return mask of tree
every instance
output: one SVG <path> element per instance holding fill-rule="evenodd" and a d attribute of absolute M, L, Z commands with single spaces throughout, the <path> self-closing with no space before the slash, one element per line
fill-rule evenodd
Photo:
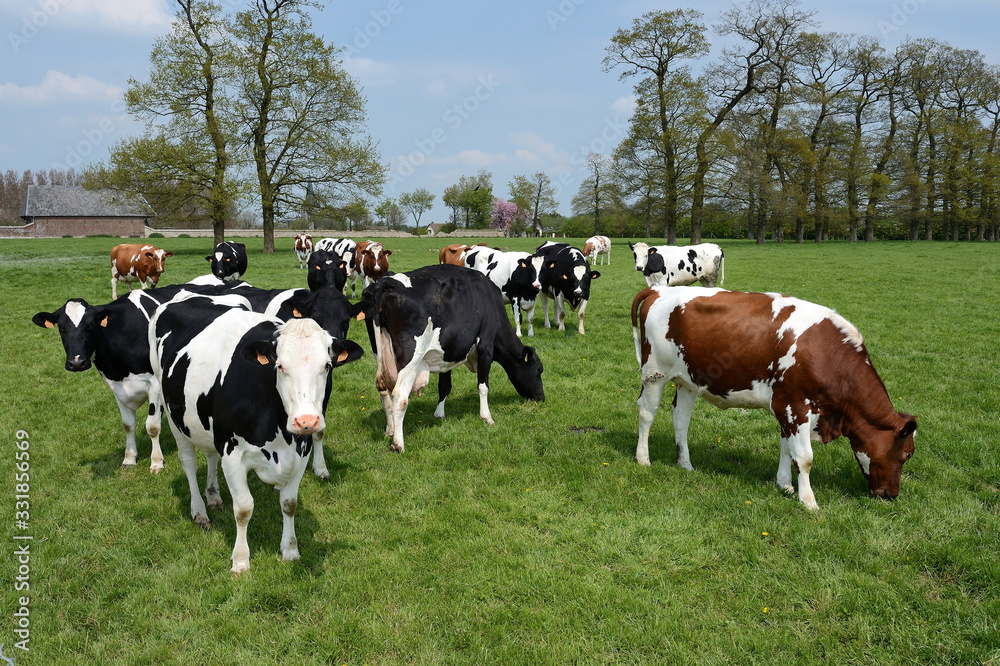
<path fill-rule="evenodd" d="M 161 215 L 169 217 L 181 210 L 205 208 L 213 226 L 216 245 L 224 239 L 225 221 L 241 194 L 240 184 L 231 172 L 232 161 L 231 147 L 237 143 L 232 115 L 232 102 L 223 84 L 232 73 L 233 46 L 222 13 L 222 6 L 210 0 L 176 0 L 179 8 L 170 33 L 156 41 L 150 56 L 152 77 L 144 84 L 130 77 L 125 95 L 126 108 L 130 114 L 146 123 L 147 129 L 143 136 L 120 141 L 112 147 L 108 165 L 99 165 L 86 171 L 89 186 L 140 191 Z"/>
<path fill-rule="evenodd" d="M 616 188 L 612 177 L 613 167 L 611 159 L 606 155 L 595 153 L 590 153 L 587 158 L 587 162 L 589 173 L 588 177 L 582 181 L 577 194 L 572 201 L 572 210 L 575 215 L 592 215 L 594 220 L 593 235 L 601 234 L 601 213 L 609 210 L 617 198 Z"/>
<path fill-rule="evenodd" d="M 264 228 L 264 252 L 274 252 L 273 226 L 276 212 L 301 206 L 306 183 L 314 183 L 355 196 L 379 194 L 388 168 L 379 162 L 376 145 L 364 132 L 364 99 L 354 82 L 338 63 L 338 50 L 311 31 L 311 22 L 305 10 L 309 4 L 303 0 L 255 0 L 252 9 L 238 13 L 232 30 L 240 45 L 237 64 L 239 111 L 251 149 Z"/>
<path fill-rule="evenodd" d="M 671 68 L 677 60 L 701 57 L 707 53 L 709 46 L 704 34 L 706 29 L 701 22 L 702 13 L 691 9 L 678 9 L 670 11 L 650 12 L 635 20 L 631 30 L 618 30 L 613 36 L 604 61 L 605 72 L 623 64 L 627 68 L 620 76 L 621 81 L 642 72 L 646 74 L 647 80 L 635 87 L 647 109 L 639 106 L 633 119 L 632 132 L 641 131 L 656 137 L 652 151 L 660 162 L 659 176 L 661 180 L 665 232 L 669 243 L 675 243 L 678 212 L 678 190 L 680 178 L 678 166 L 678 153 L 681 149 L 680 144 L 689 135 L 676 131 L 676 125 L 684 113 L 674 101 L 675 91 L 683 87 L 675 84 L 679 77 L 690 79 L 686 71 L 674 72 Z"/>
<path fill-rule="evenodd" d="M 511 236 L 516 234 L 519 230 L 523 228 L 527 220 L 528 212 L 520 208 L 517 204 L 502 199 L 498 199 L 494 201 L 493 211 L 491 217 L 491 227 L 503 232 L 505 236 Z"/>
<path fill-rule="evenodd" d="M 435 197 L 430 191 L 424 188 L 418 188 L 412 192 L 405 192 L 400 195 L 399 200 L 399 206 L 414 218 L 415 227 L 419 227 L 422 214 L 432 208 Z"/>
<path fill-rule="evenodd" d="M 536 235 L 541 235 L 542 228 L 541 219 L 542 215 L 553 214 L 558 210 L 558 204 L 555 199 L 555 191 L 550 179 L 544 172 L 539 172 L 530 177 L 518 174 L 509 185 L 510 201 L 514 202 L 520 209 L 529 211 L 532 229 Z"/>
<path fill-rule="evenodd" d="M 484 169 L 474 177 L 462 176 L 457 184 L 446 188 L 443 197 L 443 202 L 453 210 L 453 216 L 452 220 L 456 225 L 462 222 L 467 229 L 485 229 L 489 225 L 493 206 L 492 175 L 489 171 Z"/>
<path fill-rule="evenodd" d="M 375 208 L 375 212 L 387 227 L 392 230 L 399 230 L 405 228 L 405 215 L 402 208 L 396 202 L 391 199 L 385 199 Z"/>

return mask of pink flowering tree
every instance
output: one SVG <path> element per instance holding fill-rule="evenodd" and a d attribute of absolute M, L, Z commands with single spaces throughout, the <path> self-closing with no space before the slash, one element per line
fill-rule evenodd
<path fill-rule="evenodd" d="M 491 227 L 503 232 L 505 236 L 513 235 L 524 228 L 528 219 L 528 213 L 519 209 L 517 205 L 502 199 L 495 200 L 491 219 Z"/>

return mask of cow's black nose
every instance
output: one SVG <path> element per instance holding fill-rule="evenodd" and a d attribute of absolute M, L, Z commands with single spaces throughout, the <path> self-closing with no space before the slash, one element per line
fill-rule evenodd
<path fill-rule="evenodd" d="M 66 363 L 66 369 L 69 371 L 81 371 L 86 370 L 88 366 L 87 359 L 83 359 L 78 356 L 72 359 L 68 359 Z"/>

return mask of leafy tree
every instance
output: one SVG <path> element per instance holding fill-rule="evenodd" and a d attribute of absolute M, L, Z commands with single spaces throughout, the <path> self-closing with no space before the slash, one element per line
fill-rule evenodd
<path fill-rule="evenodd" d="M 237 63 L 239 114 L 250 143 L 264 227 L 264 252 L 274 252 L 273 228 L 276 212 L 301 206 L 305 184 L 315 183 L 356 196 L 379 194 L 388 168 L 379 162 L 375 142 L 363 133 L 365 118 L 364 97 L 338 62 L 338 50 L 312 31 L 304 0 L 256 0 L 251 9 L 238 13 L 232 30 L 241 47 Z"/>
<path fill-rule="evenodd" d="M 699 58 L 707 53 L 709 46 L 704 34 L 706 29 L 701 21 L 702 13 L 691 9 L 678 9 L 669 11 L 649 12 L 634 21 L 631 30 L 618 30 L 613 36 L 604 61 L 605 72 L 622 65 L 626 68 L 619 78 L 623 80 L 641 73 L 646 77 L 636 88 L 640 100 L 630 131 L 652 137 L 649 151 L 659 161 L 655 176 L 661 187 L 665 230 L 668 243 L 675 244 L 680 181 L 679 152 L 683 150 L 682 145 L 690 134 L 678 131 L 678 126 L 688 107 L 677 103 L 677 91 L 687 89 L 686 85 L 677 85 L 678 81 L 691 81 L 687 71 L 682 68 L 680 72 L 672 71 L 676 61 L 689 58 Z"/>
<path fill-rule="evenodd" d="M 244 190 L 231 169 L 233 165 L 232 147 L 238 143 L 232 115 L 232 102 L 224 83 L 232 75 L 233 47 L 221 6 L 210 0 L 176 0 L 178 8 L 170 33 L 156 40 L 151 53 L 150 81 L 142 83 L 131 77 L 125 95 L 126 108 L 130 114 L 146 123 L 146 132 L 140 137 L 121 140 L 112 147 L 108 165 L 98 165 L 86 171 L 89 186 L 140 191 L 161 215 L 170 218 L 182 211 L 204 210 L 212 223 L 216 244 L 224 239 L 225 222 Z"/>
<path fill-rule="evenodd" d="M 375 212 L 387 227 L 392 230 L 399 230 L 405 228 L 405 214 L 401 206 L 391 199 L 385 199 L 375 208 Z"/>
<path fill-rule="evenodd" d="M 593 217 L 593 235 L 601 234 L 601 212 L 608 212 L 613 208 L 618 197 L 618 193 L 614 179 L 612 178 L 613 166 L 611 159 L 606 155 L 595 153 L 590 153 L 587 158 L 589 176 L 581 182 L 577 195 L 571 201 L 572 210 L 575 215 L 587 215 Z"/>
<path fill-rule="evenodd" d="M 555 190 L 549 177 L 543 172 L 538 172 L 532 176 L 516 175 L 514 179 L 509 185 L 510 201 L 515 203 L 521 210 L 529 211 L 531 226 L 536 235 L 540 235 L 543 225 L 541 220 L 544 215 L 555 213 L 559 207 L 555 199 Z"/>
<path fill-rule="evenodd" d="M 492 181 L 492 174 L 484 168 L 474 177 L 462 176 L 457 184 L 446 188 L 444 193 L 443 202 L 453 210 L 452 222 L 464 224 L 465 228 L 474 229 L 486 229 L 490 222 L 493 204 Z"/>
<path fill-rule="evenodd" d="M 521 209 L 517 204 L 501 199 L 495 199 L 493 210 L 491 217 L 491 227 L 503 232 L 505 236 L 510 236 L 515 235 L 525 228 L 527 218 L 529 214 L 527 210 Z"/>
<path fill-rule="evenodd" d="M 399 200 L 399 207 L 413 217 L 415 227 L 419 227 L 422 214 L 432 208 L 435 197 L 430 191 L 424 188 L 418 188 L 412 192 L 405 192 L 400 195 Z"/>

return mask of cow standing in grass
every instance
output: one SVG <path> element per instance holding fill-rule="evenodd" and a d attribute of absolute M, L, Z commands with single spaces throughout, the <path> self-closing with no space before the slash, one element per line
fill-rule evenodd
<path fill-rule="evenodd" d="M 208 455 L 210 474 L 219 458 L 232 497 L 236 528 L 231 571 L 237 575 L 249 568 L 248 524 L 255 505 L 247 483 L 248 470 L 254 470 L 260 479 L 278 489 L 283 521 L 280 549 L 284 560 L 299 559 L 294 523 L 298 488 L 311 450 L 313 434 L 325 428 L 323 404 L 330 392 L 330 370 L 361 357 L 361 348 L 350 340 L 335 340 L 312 319 L 294 319 L 286 323 L 268 316 L 238 308 L 222 307 L 200 296 L 169 302 L 156 310 L 148 329 L 150 357 L 190 490 L 192 520 L 206 527 L 210 524 L 206 506 L 222 506 L 217 483 L 209 476 L 204 501 L 198 489 L 196 447 Z"/>
<path fill-rule="evenodd" d="M 426 383 L 427 373 L 439 373 L 439 403 L 433 415 L 444 418 L 444 403 L 451 390 L 451 371 L 463 364 L 478 375 L 481 419 L 493 425 L 487 399 L 491 365 L 495 361 L 503 367 L 516 390 L 524 398 L 537 401 L 545 400 L 541 377 L 542 363 L 534 349 L 521 344 L 507 318 L 501 293 L 483 274 L 463 268 L 442 264 L 386 276 L 369 291 L 375 313 L 370 334 L 377 348 L 376 386 L 380 393 L 387 418 L 386 434 L 392 437 L 392 450 L 404 451 L 403 422 L 411 393 Z"/>
<path fill-rule="evenodd" d="M 610 258 L 611 242 L 608 237 L 599 235 L 589 238 L 585 243 L 583 252 L 591 265 L 597 265 L 597 259 L 600 255 L 601 265 L 603 265 L 605 256 L 607 257 L 608 265 L 610 265 Z"/>
<path fill-rule="evenodd" d="M 565 331 L 566 306 L 577 310 L 579 335 L 585 335 L 584 318 L 590 294 L 591 281 L 600 277 L 600 273 L 591 270 L 585 256 L 580 250 L 565 243 L 558 243 L 549 241 L 538 247 L 532 257 L 537 260 L 540 295 L 545 316 L 545 327 L 550 329 L 548 298 L 554 301 L 554 315 L 559 331 Z"/>
<path fill-rule="evenodd" d="M 165 258 L 173 256 L 173 253 L 147 244 L 121 244 L 112 248 L 110 254 L 112 275 L 111 279 L 112 293 L 112 300 L 117 299 L 117 286 L 119 282 L 129 285 L 131 290 L 131 283 L 138 282 L 142 289 L 155 287 L 165 269 Z"/>
<path fill-rule="evenodd" d="M 636 357 L 640 368 L 639 431 L 636 461 L 649 466 L 648 441 L 650 428 L 668 381 L 677 385 L 673 406 L 673 422 L 679 465 L 692 470 L 686 437 L 692 411 L 699 395 L 716 407 L 767 408 L 779 422 L 781 450 L 776 480 L 779 487 L 793 494 L 792 465 L 798 470 L 798 498 L 809 510 L 818 508 L 809 480 L 813 458 L 811 440 L 827 442 L 846 435 L 873 496 L 893 500 L 899 493 L 902 464 L 914 454 L 915 417 L 896 411 L 883 383 L 872 365 L 859 331 L 844 318 L 826 307 L 777 294 L 735 292 L 697 287 L 682 289 L 658 286 L 638 292 L 631 308 Z"/>
<path fill-rule="evenodd" d="M 216 245 L 212 255 L 207 256 L 206 260 L 211 262 L 211 271 L 213 275 L 223 282 L 230 282 L 238 280 L 247 272 L 248 262 L 245 246 L 242 242 L 224 241 Z"/>
<path fill-rule="evenodd" d="M 634 255 L 636 271 L 642 272 L 648 286 L 662 285 L 667 286 L 684 286 L 699 282 L 706 287 L 720 287 L 724 279 L 724 252 L 718 245 L 707 243 L 682 247 L 666 245 L 650 246 L 644 242 L 634 243 L 629 243 Z"/>

